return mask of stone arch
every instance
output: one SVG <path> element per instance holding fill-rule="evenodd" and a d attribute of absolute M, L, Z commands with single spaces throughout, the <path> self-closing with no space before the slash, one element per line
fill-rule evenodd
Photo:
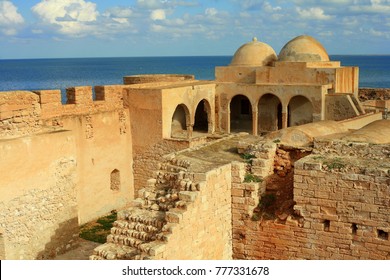
<path fill-rule="evenodd" d="M 252 113 L 252 106 L 249 98 L 243 95 L 236 95 L 231 99 L 229 107 L 230 111 L 230 132 L 247 132 L 252 133 L 253 124 Z"/>
<path fill-rule="evenodd" d="M 198 104 L 195 111 L 194 121 L 194 125 L 193 130 L 195 131 L 212 133 L 211 120 L 211 108 L 210 104 L 206 99 L 202 99 Z"/>
<path fill-rule="evenodd" d="M 290 101 L 288 107 L 288 126 L 295 126 L 313 122 L 313 106 L 310 100 L 304 96 L 298 95 L 299 96 L 294 96 Z"/>
<path fill-rule="evenodd" d="M 260 98 L 258 105 L 258 131 L 260 132 L 271 131 L 275 131 L 282 128 L 282 104 L 279 98 L 275 95 L 271 93 L 267 93 Z"/>
<path fill-rule="evenodd" d="M 187 137 L 188 135 L 187 127 L 190 123 L 190 114 L 188 108 L 185 104 L 179 104 L 176 108 L 174 112 L 172 117 L 171 128 L 171 137 Z"/>
<path fill-rule="evenodd" d="M 110 177 L 110 189 L 114 191 L 119 191 L 121 186 L 120 173 L 121 172 L 117 169 L 115 169 L 111 172 Z"/>

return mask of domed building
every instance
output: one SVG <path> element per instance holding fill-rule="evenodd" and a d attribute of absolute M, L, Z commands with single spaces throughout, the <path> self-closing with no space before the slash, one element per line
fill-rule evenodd
<path fill-rule="evenodd" d="M 329 57 L 324 47 L 317 40 L 310 36 L 306 35 L 302 35 L 293 39 L 286 44 L 281 50 L 279 54 L 279 60 L 282 61 L 305 62 L 324 62 L 329 61 Z"/>
<path fill-rule="evenodd" d="M 340 120 L 350 118 L 365 113 L 357 97 L 358 91 L 358 67 L 342 67 L 338 61 L 330 61 L 327 51 L 316 39 L 307 35 L 301 35 L 288 42 L 281 50 L 278 56 L 268 44 L 254 40 L 241 46 L 235 53 L 229 66 L 223 67 L 216 67 L 216 98 L 219 102 L 220 121 L 219 126 L 220 130 L 230 132 L 237 132 L 244 131 L 256 135 L 266 132 L 322 120 Z"/>
<path fill-rule="evenodd" d="M 277 60 L 277 56 L 273 48 L 267 44 L 262 42 L 259 42 L 255 36 L 252 41 L 245 44 L 240 47 L 235 53 L 232 60 L 230 65 L 235 66 L 263 66 L 272 65 L 273 62 Z"/>

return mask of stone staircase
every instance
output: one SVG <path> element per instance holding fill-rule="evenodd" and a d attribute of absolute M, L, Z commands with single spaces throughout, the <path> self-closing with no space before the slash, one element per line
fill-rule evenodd
<path fill-rule="evenodd" d="M 185 212 L 188 204 L 192 202 L 196 197 L 201 184 L 194 183 L 190 178 L 195 177 L 188 172 L 189 162 L 176 159 L 173 155 L 160 164 L 159 170 L 155 172 L 155 178 L 148 180 L 147 186 L 139 191 L 139 198 L 135 199 L 131 208 L 118 212 L 118 218 L 114 223 L 110 234 L 107 238 L 107 242 L 95 248 L 94 253 L 90 258 L 92 260 L 141 260 L 159 258 L 164 250 L 174 227 L 180 222 L 181 214 Z"/>

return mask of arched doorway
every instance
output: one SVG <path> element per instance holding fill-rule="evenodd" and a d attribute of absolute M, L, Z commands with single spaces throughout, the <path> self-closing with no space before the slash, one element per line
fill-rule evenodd
<path fill-rule="evenodd" d="M 204 99 L 200 101 L 196 109 L 195 113 L 195 117 L 193 130 L 199 132 L 205 132 L 205 133 L 209 132 L 209 121 L 211 110 L 211 108 L 208 101 Z"/>
<path fill-rule="evenodd" d="M 230 132 L 247 132 L 252 133 L 252 108 L 251 104 L 249 100 L 246 96 L 242 95 L 237 95 L 231 100 L 230 105 Z"/>
<path fill-rule="evenodd" d="M 187 137 L 188 135 L 187 129 L 187 125 L 189 122 L 189 113 L 188 108 L 183 104 L 179 104 L 176 108 L 172 118 L 171 129 L 171 137 L 180 138 Z"/>
<path fill-rule="evenodd" d="M 294 96 L 290 101 L 288 107 L 288 126 L 295 126 L 313 122 L 313 108 L 312 104 L 309 99 L 303 96 Z"/>
<path fill-rule="evenodd" d="M 278 97 L 272 94 L 264 94 L 260 99 L 258 105 L 258 132 L 274 131 L 282 128 L 282 106 L 280 101 Z"/>

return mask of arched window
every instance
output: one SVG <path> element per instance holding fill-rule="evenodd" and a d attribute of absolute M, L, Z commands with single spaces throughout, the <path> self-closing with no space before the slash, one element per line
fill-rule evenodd
<path fill-rule="evenodd" d="M 115 191 L 119 191 L 120 189 L 121 184 L 120 181 L 120 171 L 116 169 L 115 169 L 111 172 L 110 179 L 110 183 L 111 181 L 110 188 L 111 190 Z"/>
<path fill-rule="evenodd" d="M 295 96 L 290 100 L 288 108 L 288 126 L 295 126 L 313 122 L 313 108 L 312 104 L 309 99 L 303 96 Z"/>
<path fill-rule="evenodd" d="M 242 95 L 237 95 L 231 100 L 230 105 L 230 132 L 247 132 L 252 133 L 252 108 L 251 104 L 249 100 L 246 96 Z"/>

